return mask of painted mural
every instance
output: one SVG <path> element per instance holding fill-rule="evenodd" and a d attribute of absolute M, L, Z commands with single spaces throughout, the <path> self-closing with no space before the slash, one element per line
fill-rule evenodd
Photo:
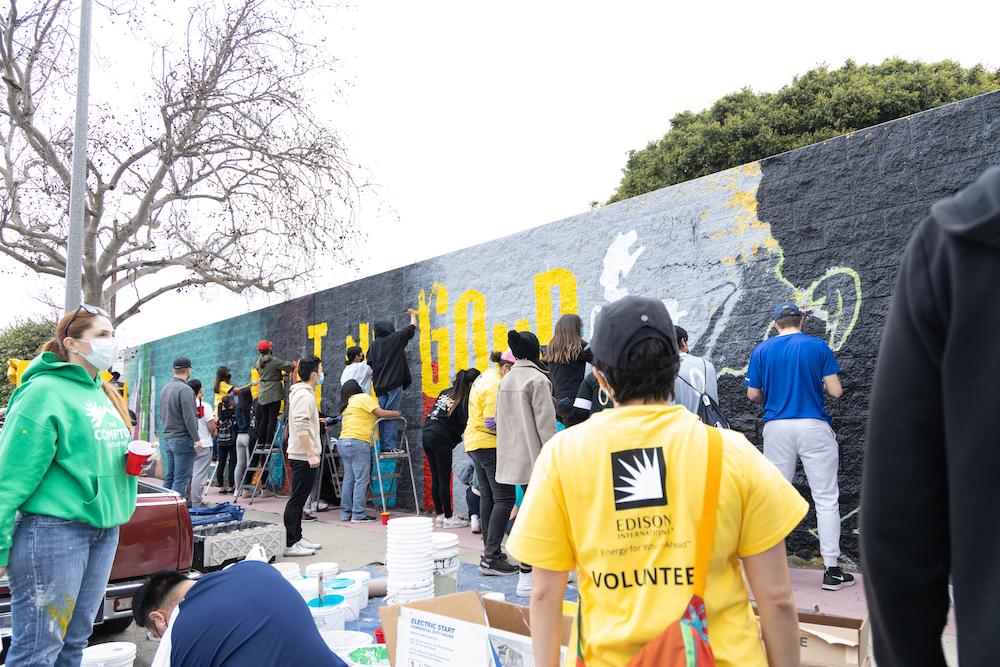
<path fill-rule="evenodd" d="M 490 350 L 505 348 L 508 328 L 534 330 L 544 345 L 551 337 L 555 321 L 564 313 L 580 313 L 588 336 L 600 307 L 629 293 L 662 298 L 677 323 L 689 330 L 693 353 L 711 358 L 719 370 L 720 401 L 735 427 L 760 445 L 760 410 L 746 399 L 742 378 L 753 346 L 771 335 L 770 312 L 777 301 L 793 300 L 811 310 L 806 331 L 827 341 L 843 367 L 844 399 L 830 405 L 842 451 L 841 488 L 845 555 L 857 557 L 856 521 L 868 391 L 896 268 L 909 234 L 935 200 L 967 184 L 1000 153 L 1000 124 L 985 138 L 981 129 L 1000 108 L 1000 92 L 976 98 L 674 186 L 507 237 L 357 281 L 131 349 L 127 369 L 145 428 L 155 429 L 155 389 L 169 378 L 172 358 L 190 356 L 197 377 L 210 382 L 218 365 L 232 366 L 237 381 L 249 380 L 259 338 L 274 341 L 277 356 L 319 355 L 329 380 L 318 396 L 321 408 L 333 414 L 346 347 L 357 343 L 367 350 L 374 320 L 408 321 L 406 307 L 418 308 L 419 332 L 407 351 L 415 383 L 403 397 L 419 486 L 424 466 L 419 446 L 422 417 L 459 368 L 486 368 Z M 790 540 L 792 551 L 811 559 L 819 550 L 812 513 Z M 949 137 L 977 127 L 981 141 L 957 148 Z M 464 487 L 455 481 L 456 507 L 464 508 Z M 808 499 L 808 487 L 800 473 L 795 483 Z M 455 468 L 468 461 L 458 447 Z M 401 502 L 411 496 L 401 488 Z"/>

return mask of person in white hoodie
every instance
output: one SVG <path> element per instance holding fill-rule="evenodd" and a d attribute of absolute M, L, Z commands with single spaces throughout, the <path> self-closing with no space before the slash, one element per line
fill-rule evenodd
<path fill-rule="evenodd" d="M 306 539 L 302 533 L 303 511 L 315 480 L 315 470 L 320 464 L 320 453 L 319 416 L 316 395 L 316 387 L 321 386 L 324 378 L 320 359 L 314 356 L 301 359 L 297 365 L 297 373 L 300 381 L 291 387 L 289 393 L 287 455 L 291 469 L 290 497 L 286 505 L 283 517 L 286 533 L 285 557 L 313 555 L 322 546 Z"/>
<path fill-rule="evenodd" d="M 346 352 L 346 365 L 341 377 L 341 386 L 344 386 L 350 380 L 356 380 L 366 394 L 370 394 L 372 390 L 372 384 L 373 372 L 372 367 L 365 362 L 365 356 L 364 352 L 360 346 L 355 345 L 348 348 Z"/>

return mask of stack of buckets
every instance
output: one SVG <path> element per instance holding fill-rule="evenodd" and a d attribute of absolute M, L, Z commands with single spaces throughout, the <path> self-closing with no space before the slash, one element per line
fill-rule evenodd
<path fill-rule="evenodd" d="M 434 597 L 434 571 L 435 545 L 433 535 L 433 519 L 424 517 L 406 517 L 388 520 L 386 565 L 388 572 L 387 593 L 389 600 L 400 604 Z"/>
<path fill-rule="evenodd" d="M 459 554 L 459 536 L 452 533 L 432 533 L 434 545 L 434 596 L 440 596 L 456 593 L 458 588 L 458 572 L 460 567 Z"/>

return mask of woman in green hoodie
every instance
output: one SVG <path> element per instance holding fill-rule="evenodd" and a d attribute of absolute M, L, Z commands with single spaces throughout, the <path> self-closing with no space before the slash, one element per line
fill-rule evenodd
<path fill-rule="evenodd" d="M 0 575 L 6 570 L 11 591 L 12 643 L 7 658 L 7 665 L 79 665 L 99 606 L 105 593 L 118 542 L 118 526 L 129 521 L 135 506 L 137 481 L 124 470 L 132 425 L 123 399 L 98 374 L 112 365 L 118 355 L 112 322 L 104 310 L 86 304 L 59 319 L 54 336 L 30 364 L 8 404 L 5 426 L 0 431 L 0 479 Z"/>

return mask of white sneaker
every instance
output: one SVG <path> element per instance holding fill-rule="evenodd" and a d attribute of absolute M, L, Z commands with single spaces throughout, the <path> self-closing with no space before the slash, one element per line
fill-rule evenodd
<path fill-rule="evenodd" d="M 302 546 L 307 549 L 315 551 L 322 549 L 322 545 L 312 542 L 304 537 L 303 536 L 297 544 Z"/>
<path fill-rule="evenodd" d="M 311 556 L 315 554 L 314 550 L 304 547 L 301 541 L 290 547 L 286 547 L 283 552 L 284 557 L 294 557 Z"/>
<path fill-rule="evenodd" d="M 328 509 L 329 509 L 330 505 L 325 501 L 318 501 L 316 504 L 316 511 L 324 511 Z"/>
<path fill-rule="evenodd" d="M 525 597 L 530 598 L 532 589 L 532 572 L 520 572 L 516 589 L 516 595 L 520 597 Z"/>
<path fill-rule="evenodd" d="M 471 532 L 477 534 L 481 533 L 481 521 L 479 515 L 473 515 L 470 516 Z"/>
<path fill-rule="evenodd" d="M 456 528 L 463 528 L 469 526 L 469 522 L 466 521 L 458 517 L 454 516 L 450 518 L 446 518 L 441 525 L 441 527 L 449 529 Z"/>
<path fill-rule="evenodd" d="M 436 516 L 435 523 L 437 527 L 443 527 L 444 524 L 446 520 L 446 518 L 445 514 L 441 514 Z"/>

